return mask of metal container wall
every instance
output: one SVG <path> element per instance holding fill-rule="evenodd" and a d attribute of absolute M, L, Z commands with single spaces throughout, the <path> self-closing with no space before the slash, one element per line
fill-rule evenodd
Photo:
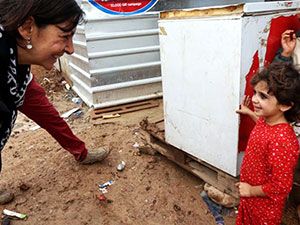
<path fill-rule="evenodd" d="M 97 9 L 85 0 L 81 4 L 86 14 L 86 23 L 78 27 L 74 39 L 75 53 L 67 58 L 71 73 L 70 77 L 73 83 L 73 88 L 78 95 L 90 106 L 97 108 L 120 104 L 162 96 L 159 46 L 158 33 L 158 13 L 147 13 L 143 15 L 122 17 L 124 16 L 108 16 Z"/>
<path fill-rule="evenodd" d="M 184 1 L 180 0 L 166 1 L 160 1 L 154 9 L 150 12 L 142 15 L 134 16 L 110 16 L 97 9 L 85 0 L 76 1 L 81 5 L 86 14 L 87 22 L 78 28 L 74 37 L 75 53 L 71 56 L 66 56 L 61 59 L 61 68 L 67 75 L 73 84 L 73 88 L 77 93 L 85 102 L 89 106 L 97 108 L 115 105 L 162 96 L 160 58 L 160 52 L 158 33 L 158 11 L 171 8 L 187 8 L 229 3 L 259 1 L 260 0 L 207 0 L 203 1 L 191 0 Z"/>
<path fill-rule="evenodd" d="M 239 106 L 245 90 L 246 76 L 252 68 L 255 54 L 259 56 L 258 62 L 262 67 L 265 61 L 266 47 L 272 19 L 282 16 L 287 18 L 296 14 L 295 9 L 300 6 L 298 1 L 291 4 L 273 2 L 271 3 L 252 3 L 231 7 L 211 9 L 186 10 L 178 11 L 176 15 L 172 11 L 161 14 L 162 18 L 159 22 L 163 82 L 165 131 L 166 141 L 172 145 L 188 153 L 233 176 L 239 175 L 239 168 L 243 153 L 238 153 L 239 125 L 239 116 L 234 112 Z"/>

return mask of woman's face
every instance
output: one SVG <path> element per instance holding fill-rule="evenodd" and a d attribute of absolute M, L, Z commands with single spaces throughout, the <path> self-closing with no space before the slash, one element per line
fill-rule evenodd
<path fill-rule="evenodd" d="M 68 28 L 69 22 L 59 23 L 61 24 L 52 25 L 48 25 L 45 27 L 39 28 L 35 25 L 32 32 L 31 43 L 33 48 L 27 51 L 31 57 L 32 64 L 40 65 L 47 69 L 52 69 L 53 65 L 59 57 L 61 57 L 64 53 L 71 54 L 74 52 L 73 43 L 72 39 L 76 28 L 70 31 L 67 31 L 66 28 Z"/>

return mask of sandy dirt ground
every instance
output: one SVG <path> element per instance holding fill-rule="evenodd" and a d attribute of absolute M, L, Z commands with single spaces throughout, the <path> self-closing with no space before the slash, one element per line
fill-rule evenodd
<path fill-rule="evenodd" d="M 71 118 L 67 121 L 75 133 L 86 142 L 87 147 L 91 149 L 103 146 L 109 146 L 112 151 L 108 158 L 101 163 L 90 165 L 82 165 L 76 162 L 71 154 L 61 148 L 53 138 L 44 129 L 35 129 L 35 124 L 20 113 L 14 131 L 2 154 L 3 164 L 0 182 L 0 188 L 5 188 L 15 193 L 15 199 L 10 203 L 0 207 L 0 211 L 4 208 L 27 214 L 29 218 L 25 221 L 13 220 L 11 224 L 49 225 L 152 225 L 212 225 L 216 223 L 199 195 L 203 188 L 204 182 L 176 165 L 161 155 L 140 154 L 137 148 L 132 146 L 136 143 L 141 144 L 145 139 L 139 123 L 143 118 L 156 119 L 162 118 L 162 101 L 158 99 L 160 106 L 156 108 L 125 114 L 118 118 L 102 121 L 91 121 L 89 109 L 84 105 L 83 110 L 84 114 L 78 118 Z M 45 88 L 49 97 L 61 114 L 77 106 L 70 100 L 74 95 L 65 89 L 60 74 L 56 72 L 48 72 L 35 67 L 34 71 L 37 79 Z M 110 180 L 114 181 L 105 195 L 108 201 L 103 202 L 98 199 L 99 194 L 98 185 Z M 298 223 L 293 206 L 290 206 L 285 213 L 284 224 L 293 225 Z M 116 167 L 122 160 L 127 164 L 122 172 L 117 171 Z M 235 221 L 235 217 L 225 217 L 226 224 L 233 225 Z"/>

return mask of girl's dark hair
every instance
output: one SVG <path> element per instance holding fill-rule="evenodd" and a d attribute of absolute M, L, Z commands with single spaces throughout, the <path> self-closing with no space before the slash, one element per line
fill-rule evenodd
<path fill-rule="evenodd" d="M 17 29 L 25 22 L 28 17 L 32 16 L 35 20 L 35 22 L 38 27 L 42 27 L 46 26 L 50 24 L 58 24 L 66 21 L 70 21 L 70 25 L 66 31 L 70 31 L 80 23 L 83 19 L 84 13 L 75 0 L 0 0 L 0 23 L 6 32 L 13 36 L 18 37 Z"/>
<path fill-rule="evenodd" d="M 293 106 L 288 111 L 284 112 L 285 118 L 290 122 L 296 122 L 296 123 L 300 122 L 300 75 L 293 65 L 289 63 L 272 63 L 269 67 L 264 69 L 253 77 L 251 81 L 252 86 L 254 86 L 261 81 L 265 81 L 267 83 L 269 90 L 268 92 L 275 96 L 279 104 L 287 105 L 288 106 Z"/>

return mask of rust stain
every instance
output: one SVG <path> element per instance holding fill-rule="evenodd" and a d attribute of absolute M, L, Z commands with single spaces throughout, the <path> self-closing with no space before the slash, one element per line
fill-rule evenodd
<path fill-rule="evenodd" d="M 270 27 L 268 26 L 266 26 L 263 31 L 264 33 L 268 33 L 270 31 Z M 269 24 L 268 23 L 268 25 L 269 25 Z"/>
<path fill-rule="evenodd" d="M 160 19 L 181 19 L 199 17 L 221 16 L 231 15 L 235 14 L 239 14 L 243 13 L 244 5 L 245 4 L 238 4 L 240 5 L 235 5 L 231 6 L 216 8 L 207 8 L 203 9 L 199 8 L 200 9 L 186 10 L 174 10 L 162 12 L 160 14 Z"/>
<path fill-rule="evenodd" d="M 167 35 L 167 33 L 164 27 L 159 27 L 160 31 L 159 30 L 159 35 Z"/>
<path fill-rule="evenodd" d="M 287 7 L 291 7 L 293 3 L 291 2 L 286 2 L 283 4 Z"/>
<path fill-rule="evenodd" d="M 260 42 L 260 43 L 262 47 L 266 47 L 267 45 L 267 40 L 262 38 Z"/>

